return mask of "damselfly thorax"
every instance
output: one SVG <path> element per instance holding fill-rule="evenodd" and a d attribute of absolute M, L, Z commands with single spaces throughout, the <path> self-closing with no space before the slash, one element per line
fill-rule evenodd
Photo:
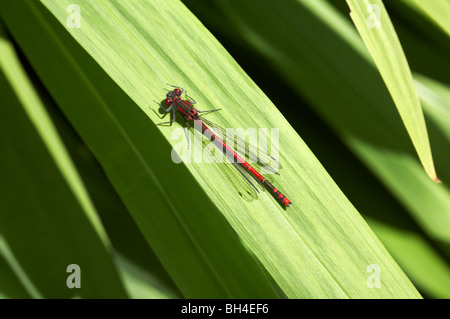
<path fill-rule="evenodd" d="M 189 101 L 185 100 L 182 99 L 181 96 L 184 90 L 182 90 L 178 88 L 176 88 L 176 89 L 167 93 L 167 97 L 165 101 L 166 105 L 171 106 L 171 105 L 175 105 L 177 110 L 181 113 L 184 118 L 185 116 L 188 120 L 193 121 L 198 119 L 198 112 Z"/>

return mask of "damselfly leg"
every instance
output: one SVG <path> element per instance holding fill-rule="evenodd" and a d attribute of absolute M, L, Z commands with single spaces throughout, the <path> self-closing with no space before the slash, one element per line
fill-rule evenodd
<path fill-rule="evenodd" d="M 171 121 L 159 123 L 155 124 L 157 125 L 168 124 L 172 124 L 176 119 L 176 108 L 173 107 L 173 104 L 171 105 L 166 109 L 162 104 L 155 101 L 154 102 L 162 108 L 165 113 L 169 113 L 172 109 L 173 111 L 173 119 L 172 117 Z"/>

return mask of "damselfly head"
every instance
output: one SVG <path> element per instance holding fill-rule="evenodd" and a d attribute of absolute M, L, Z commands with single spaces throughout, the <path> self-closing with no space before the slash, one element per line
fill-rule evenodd
<path fill-rule="evenodd" d="M 174 91 L 171 91 L 167 93 L 167 97 L 165 101 L 165 102 L 167 105 L 171 105 L 173 101 L 173 99 L 175 96 Z"/>
<path fill-rule="evenodd" d="M 170 106 L 173 102 L 174 99 L 178 97 L 181 97 L 182 92 L 183 91 L 177 88 L 167 93 L 167 97 L 165 101 L 166 104 Z"/>

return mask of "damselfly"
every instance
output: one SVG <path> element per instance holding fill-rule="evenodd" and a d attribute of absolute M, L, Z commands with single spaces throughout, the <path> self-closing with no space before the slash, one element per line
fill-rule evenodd
<path fill-rule="evenodd" d="M 190 100 L 183 100 L 182 96 L 185 91 L 183 88 L 170 85 L 175 88 L 175 89 L 167 93 L 165 101 L 166 107 L 161 104 L 157 103 L 165 113 L 174 112 L 171 121 L 157 124 L 170 124 L 175 121 L 177 112 L 180 113 L 185 122 L 188 129 L 189 129 L 189 122 L 195 122 L 205 136 L 216 145 L 231 158 L 232 162 L 246 180 L 254 187 L 250 179 L 244 174 L 248 173 L 266 187 L 281 203 L 287 207 L 291 204 L 291 201 L 286 197 L 254 168 L 236 151 L 225 143 L 210 127 L 218 131 L 223 132 L 224 130 L 219 126 L 213 123 L 199 114 L 218 111 L 218 109 L 215 110 L 201 111 L 192 106 L 197 102 L 186 94 L 186 97 Z"/>

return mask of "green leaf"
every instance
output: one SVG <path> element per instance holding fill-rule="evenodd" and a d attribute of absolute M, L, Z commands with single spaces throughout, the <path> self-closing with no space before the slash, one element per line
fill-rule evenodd
<path fill-rule="evenodd" d="M 432 239 L 447 246 L 450 242 L 450 190 L 444 185 L 431 182 L 418 161 L 390 96 L 375 67 L 357 34 L 349 23 L 324 2 L 318 1 L 303 3 L 291 1 L 281 6 L 269 2 L 264 6 L 249 2 L 227 1 L 226 3 L 218 2 L 222 15 L 230 21 L 229 29 L 235 31 L 228 33 L 238 37 L 244 37 L 248 44 L 268 60 L 273 69 L 285 79 L 286 83 L 307 100 L 309 104 L 322 118 L 338 136 L 404 206 Z M 302 109 L 295 107 L 290 112 L 290 123 L 297 124 L 297 118 L 302 116 Z M 260 15 L 268 18 L 264 25 L 270 24 L 271 28 L 261 27 Z M 298 131 L 303 126 L 297 125 Z"/>
<path fill-rule="evenodd" d="M 382 77 L 393 99 L 418 154 L 422 164 L 432 180 L 439 182 L 435 170 L 425 122 L 419 99 L 415 90 L 411 73 L 405 56 L 388 14 L 381 0 L 369 1 L 361 1 L 347 0 L 351 10 L 350 15 L 356 26 Z"/>
<path fill-rule="evenodd" d="M 244 249 L 249 249 L 288 297 L 331 298 L 419 298 L 419 294 L 304 143 L 273 105 L 222 47 L 186 8 L 178 1 L 132 2 L 80 1 L 82 28 L 66 28 L 68 1 L 41 1 L 50 10 L 51 16 L 39 3 L 28 1 L 21 4 L 2 2 L 5 23 L 59 106 L 101 164 L 112 184 L 155 252 L 184 295 L 188 297 L 206 297 L 275 296 L 264 275 Z M 231 185 L 229 175 L 222 172 L 219 165 L 209 165 L 198 163 L 174 164 L 170 157 L 172 145 L 177 143 L 170 138 L 177 126 L 156 128 L 153 124 L 161 121 L 151 100 L 162 100 L 165 96 L 164 86 L 166 82 L 185 87 L 203 109 L 223 108 L 224 112 L 209 116 L 226 127 L 280 128 L 280 158 L 283 168 L 274 181 L 295 203 L 286 211 L 266 192 L 259 194 L 259 198 L 250 202 L 243 199 Z M 386 289 L 370 289 L 367 285 L 367 267 L 375 262 L 382 270 Z M 28 38 L 29 30 L 35 30 L 39 37 Z M 243 244 L 235 236 L 227 222 L 233 227 Z M 169 24 L 175 13 L 177 21 Z M 64 81 L 70 75 L 70 86 Z"/>
<path fill-rule="evenodd" d="M 227 223 L 183 165 L 177 165 L 170 160 L 171 147 L 147 116 L 106 74 L 67 33 L 43 5 L 33 1 L 2 4 L 6 23 L 51 94 L 98 160 L 111 182 L 147 240 L 185 297 L 231 298 L 254 297 L 276 298 L 276 294 L 264 273 Z M 110 10 L 108 2 L 100 3 L 87 1 L 81 6 L 84 11 L 82 32 L 90 29 L 89 23 L 104 23 L 87 35 L 98 36 L 108 29 L 117 30 L 117 21 L 101 17 L 99 8 Z M 138 90 L 147 108 L 149 97 L 161 94 L 162 86 L 153 87 L 158 93 Z M 137 85 L 143 88 L 152 87 L 137 75 L 143 69 L 140 64 L 133 77 Z M 60 9 L 65 23 L 68 15 L 66 9 L 71 2 L 50 3 Z M 27 24 L 18 24 L 12 17 L 18 14 L 28 15 Z M 28 38 L 28 31 L 37 27 L 41 29 L 41 37 Z M 133 56 L 133 51 L 139 54 L 139 42 L 135 42 L 134 49 L 130 51 L 127 43 L 121 47 Z M 130 57 L 123 56 L 122 69 L 115 69 L 120 73 L 128 66 Z M 123 41 L 120 35 L 105 37 L 119 41 Z M 158 14 L 149 8 L 152 16 L 159 20 Z M 103 56 L 104 61 L 112 61 L 111 57 Z M 178 196 L 175 192 L 176 188 L 183 192 Z"/>
<path fill-rule="evenodd" d="M 426 15 L 427 17 L 437 25 L 450 36 L 450 21 L 449 16 L 450 8 L 450 4 L 448 0 L 435 0 L 431 1 L 427 0 L 402 0 L 407 4 L 422 14 Z"/>
<path fill-rule="evenodd" d="M 126 296 L 113 263 L 108 253 L 109 242 L 87 193 L 43 105 L 21 65 L 11 44 L 2 29 L 0 29 L 0 110 L 0 139 L 2 152 L 7 155 L 0 158 L 2 168 L 0 182 L 0 233 L 9 247 L 9 260 L 17 260 L 15 271 L 26 273 L 38 292 L 31 293 L 33 297 L 40 295 L 50 298 L 57 298 L 74 296 L 103 298 L 108 297 L 125 298 Z M 69 275 L 66 268 L 73 263 L 79 265 L 82 272 L 82 289 L 72 290 L 67 287 L 66 280 Z"/>
<path fill-rule="evenodd" d="M 38 92 L 48 111 L 61 139 L 69 153 L 97 211 L 114 249 L 114 256 L 118 255 L 114 260 L 129 295 L 133 298 L 155 298 L 155 296 L 180 296 L 178 289 L 169 276 L 148 244 L 134 221 L 107 178 L 93 155 L 77 134 L 38 80 L 35 79 L 34 83 Z M 159 281 L 158 288 L 153 284 Z"/>

